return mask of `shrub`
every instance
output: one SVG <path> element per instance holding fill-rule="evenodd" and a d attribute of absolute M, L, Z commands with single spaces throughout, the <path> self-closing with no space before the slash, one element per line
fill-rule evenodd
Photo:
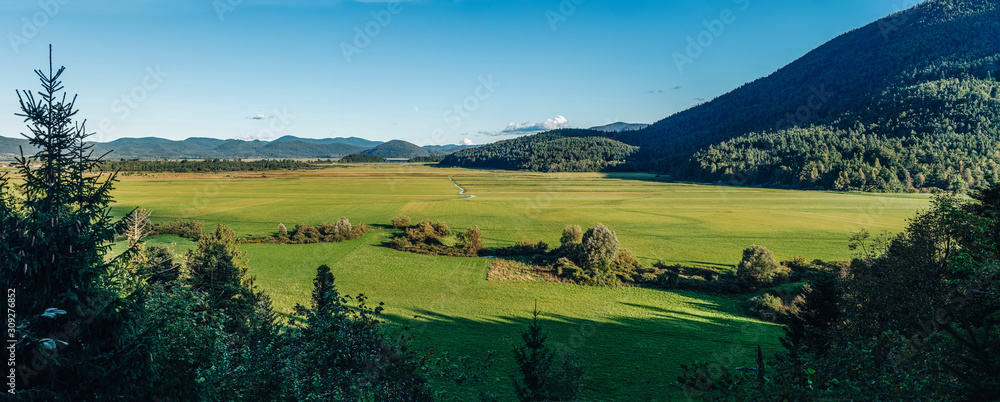
<path fill-rule="evenodd" d="M 434 231 L 439 237 L 446 237 L 451 235 L 452 233 L 450 229 L 444 221 L 439 221 L 432 224 Z"/>
<path fill-rule="evenodd" d="M 579 225 L 567 225 L 564 229 L 563 233 L 560 240 L 561 246 L 564 248 L 570 245 L 575 244 L 582 244 L 583 232 Z"/>
<path fill-rule="evenodd" d="M 629 273 L 633 273 L 638 269 L 642 267 L 641 262 L 634 256 L 630 250 L 626 249 L 621 249 L 619 253 L 617 264 L 617 270 Z"/>
<path fill-rule="evenodd" d="M 620 247 L 620 243 L 614 231 L 602 224 L 598 223 L 596 226 L 588 230 L 582 237 L 583 255 L 583 264 L 589 268 L 606 268 L 617 261 Z"/>
<path fill-rule="evenodd" d="M 753 245 L 743 251 L 743 257 L 737 268 L 737 275 L 741 282 L 755 288 L 768 285 L 772 283 L 775 277 L 779 272 L 781 267 L 777 262 L 772 252 L 763 246 L 757 245 Z"/>
<path fill-rule="evenodd" d="M 680 279 L 680 275 L 676 272 L 668 271 L 655 276 L 655 284 L 660 287 L 666 289 L 672 289 L 677 287 Z"/>
<path fill-rule="evenodd" d="M 287 239 L 288 237 L 288 232 L 286 227 L 283 223 L 279 223 L 278 228 L 278 232 L 277 237 L 281 239 Z"/>
<path fill-rule="evenodd" d="M 166 234 L 172 234 L 196 240 L 201 237 L 203 229 L 203 224 L 195 220 L 185 221 L 178 219 L 174 221 L 162 223 L 152 223 L 150 226 L 149 235 Z"/>
<path fill-rule="evenodd" d="M 486 248 L 482 238 L 482 234 L 477 225 L 475 227 L 468 229 L 464 232 L 457 235 L 459 239 L 459 243 L 458 247 L 466 249 L 471 254 L 477 254 Z"/>
<path fill-rule="evenodd" d="M 411 227 L 411 221 L 409 217 L 402 216 L 398 216 L 393 218 L 392 224 L 394 229 L 403 229 Z"/>
<path fill-rule="evenodd" d="M 581 268 L 568 258 L 562 257 L 557 260 L 554 266 L 556 269 L 558 276 L 568 276 L 572 277 L 576 275 L 577 272 L 581 270 Z"/>
<path fill-rule="evenodd" d="M 352 228 L 352 226 L 348 219 L 342 216 L 333 226 L 332 231 L 334 235 L 338 236 L 342 236 L 346 237 L 350 235 Z"/>
<path fill-rule="evenodd" d="M 532 242 L 526 238 L 522 238 L 519 243 L 513 246 L 503 248 L 495 250 L 495 254 L 499 256 L 528 256 L 545 254 L 548 250 L 548 245 L 542 241 Z"/>

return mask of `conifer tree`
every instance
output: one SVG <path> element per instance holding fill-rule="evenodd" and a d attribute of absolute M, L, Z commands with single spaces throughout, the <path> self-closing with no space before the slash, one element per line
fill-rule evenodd
<path fill-rule="evenodd" d="M 148 367 L 148 358 L 142 358 L 144 347 L 140 338 L 130 336 L 126 330 L 137 305 L 115 290 L 117 268 L 132 252 L 110 261 L 105 257 L 118 229 L 123 229 L 121 222 L 114 222 L 110 215 L 111 192 L 116 174 L 98 175 L 88 173 L 101 159 L 94 157 L 87 139 L 86 121 L 77 121 L 76 96 L 68 97 L 60 80 L 66 68 L 53 69 L 50 45 L 49 71 L 35 70 L 43 88 L 36 92 L 25 90 L 17 92 L 21 112 L 15 114 L 24 119 L 31 134 L 23 134 L 39 152 L 31 156 L 21 155 L 16 162 L 23 183 L 13 186 L 6 177 L 0 178 L 0 287 L 14 290 L 16 311 L 16 374 L 19 396 L 29 399 L 67 399 L 86 400 L 137 397 Z"/>

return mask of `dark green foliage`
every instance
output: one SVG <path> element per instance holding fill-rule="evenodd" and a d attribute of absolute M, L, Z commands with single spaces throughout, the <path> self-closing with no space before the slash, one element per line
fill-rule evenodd
<path fill-rule="evenodd" d="M 989 183 L 1000 175 L 1000 133 L 993 122 L 1000 121 L 1000 98 L 991 98 L 988 94 L 999 83 L 965 77 L 926 82 L 885 92 L 874 107 L 863 115 L 851 115 L 825 125 L 761 134 L 749 134 L 708 148 L 693 155 L 691 172 L 700 180 L 789 187 L 892 192 L 938 191 L 942 190 L 963 192 L 981 182 Z"/>
<path fill-rule="evenodd" d="M 334 282 L 334 278 L 328 265 L 321 265 L 317 270 L 317 274 L 314 280 L 314 285 L 312 293 L 312 307 L 315 312 L 327 312 L 331 306 L 328 304 L 329 299 L 327 295 L 335 291 Z"/>
<path fill-rule="evenodd" d="M 433 222 L 428 219 L 419 224 L 409 227 L 405 227 L 405 236 L 399 236 L 390 241 L 389 246 L 397 250 L 420 254 L 461 257 L 473 257 L 478 256 L 479 252 L 485 249 L 482 239 L 482 234 L 478 227 L 471 228 L 462 233 L 456 235 L 456 241 L 454 245 L 446 244 L 446 239 L 453 233 L 444 221 Z M 409 218 L 397 217 L 394 221 L 394 226 L 408 224 Z"/>
<path fill-rule="evenodd" d="M 492 253 L 497 256 L 529 256 L 542 255 L 548 252 L 548 245 L 542 241 L 533 242 L 523 237 L 518 243 L 512 246 L 497 249 Z"/>
<path fill-rule="evenodd" d="M 352 154 L 343 157 L 337 162 L 344 163 L 384 163 L 388 160 L 380 156 L 376 155 L 358 154 Z"/>
<path fill-rule="evenodd" d="M 164 283 L 176 281 L 180 275 L 180 264 L 174 261 L 175 256 L 172 250 L 168 247 L 143 247 L 145 255 L 137 271 L 138 277 L 150 283 Z"/>
<path fill-rule="evenodd" d="M 252 277 L 248 275 L 249 268 L 247 259 L 237 248 L 237 241 L 234 232 L 223 225 L 219 225 L 214 232 L 205 235 L 200 238 L 195 250 L 190 251 L 186 257 L 187 261 L 185 283 L 194 290 L 206 293 L 206 300 L 211 310 L 224 313 L 228 316 L 227 331 L 245 336 L 249 331 L 251 317 L 254 313 L 258 299 Z"/>
<path fill-rule="evenodd" d="M 270 243 L 293 244 L 308 244 L 342 242 L 357 239 L 370 232 L 371 228 L 364 224 L 352 225 L 347 218 L 341 218 L 336 222 L 329 224 L 325 223 L 317 226 L 302 224 L 296 225 L 290 233 L 281 223 L 276 234 L 268 236 L 249 236 L 239 240 L 243 243 Z"/>
<path fill-rule="evenodd" d="M 445 155 L 437 155 L 433 156 L 421 156 L 412 158 L 407 162 L 412 163 L 438 163 L 444 160 Z"/>
<path fill-rule="evenodd" d="M 568 356 L 559 356 L 561 361 L 556 361 L 554 353 L 545 345 L 547 338 L 538 319 L 540 313 L 536 308 L 533 312 L 532 322 L 521 334 L 523 345 L 514 349 L 514 355 L 518 370 L 514 380 L 514 385 L 517 396 L 522 401 L 567 401 L 574 400 L 580 391 L 580 381 L 583 376 L 583 372 L 581 368 L 570 360 Z"/>
<path fill-rule="evenodd" d="M 465 149 L 443 158 L 442 165 L 470 167 L 482 167 L 557 172 L 602 171 L 623 164 L 629 156 L 636 152 L 637 148 L 617 141 L 602 137 L 603 133 L 585 130 L 559 130 L 535 135 L 500 141 L 476 148 Z"/>
<path fill-rule="evenodd" d="M 153 395 L 161 399 L 186 400 L 197 400 L 206 399 L 207 385 L 199 373 L 208 369 L 221 355 L 219 348 L 226 344 L 229 336 L 219 329 L 226 318 L 211 311 L 204 293 L 193 291 L 174 282 L 162 282 L 151 285 L 144 290 L 144 313 L 139 325 L 148 336 L 159 341 L 151 343 L 149 352 L 156 377 L 145 379 L 152 383 Z"/>
<path fill-rule="evenodd" d="M 767 292 L 759 296 L 754 297 L 746 302 L 749 313 L 761 319 L 772 322 L 784 322 L 788 321 L 790 317 L 800 313 L 801 305 L 805 303 L 804 295 L 796 294 L 789 294 L 786 292 Z"/>
<path fill-rule="evenodd" d="M 843 284 L 839 274 L 830 272 L 819 276 L 806 285 L 801 294 L 805 301 L 800 307 L 799 312 L 787 320 L 785 335 L 782 339 L 783 346 L 790 351 L 797 352 L 802 351 L 819 356 L 825 355 L 829 350 L 835 339 L 831 329 L 841 322 L 842 314 L 838 303 L 842 296 L 843 290 Z"/>
<path fill-rule="evenodd" d="M 95 167 L 99 171 L 147 172 L 168 172 L 183 173 L 261 171 L 288 170 L 308 169 L 312 166 L 305 162 L 290 160 L 267 160 L 245 161 L 238 159 L 220 159 L 206 158 L 202 160 L 183 160 L 179 161 L 159 160 L 126 160 L 102 162 Z"/>
<path fill-rule="evenodd" d="M 149 236 L 164 234 L 172 234 L 196 240 L 202 236 L 203 232 L 203 223 L 195 220 L 184 221 L 180 219 L 168 222 L 156 223 L 151 223 L 149 229 Z"/>
<path fill-rule="evenodd" d="M 309 309 L 298 305 L 295 311 L 305 317 L 306 326 L 290 330 L 290 341 L 285 352 L 289 355 L 283 370 L 284 400 L 410 400 L 417 401 L 432 400 L 426 379 L 419 374 L 423 363 L 408 351 L 400 336 L 392 336 L 383 329 L 383 322 L 377 318 L 382 311 L 381 305 L 374 308 L 366 307 L 364 294 L 355 298 L 356 306 L 347 305 L 349 297 L 341 296 L 333 284 L 333 277 L 322 267 L 318 270 L 313 295 L 321 297 Z"/>
<path fill-rule="evenodd" d="M 360 152 L 363 154 L 370 155 L 374 155 L 385 158 L 400 159 L 409 159 L 422 156 L 431 156 L 431 152 L 414 144 L 400 140 L 394 140 L 377 145 L 373 148 Z"/>
<path fill-rule="evenodd" d="M 100 162 L 91 156 L 85 124 L 76 121 L 75 97 L 67 98 L 60 80 L 64 68 L 52 69 L 51 54 L 48 72 L 35 70 L 43 88 L 40 92 L 18 91 L 21 113 L 31 133 L 26 136 L 37 153 L 29 157 L 20 157 L 16 163 L 23 182 L 15 186 L 0 176 L 0 288 L 15 290 L 17 344 L 11 345 L 16 353 L 16 376 L 18 397 L 28 400 L 77 400 L 122 399 L 149 395 L 148 382 L 142 381 L 152 373 L 147 351 L 152 340 L 136 336 L 131 325 L 137 318 L 139 306 L 123 284 L 122 269 L 135 250 L 128 250 L 113 262 L 106 259 L 110 245 L 115 240 L 116 228 L 124 230 L 124 223 L 112 221 L 110 216 L 111 192 L 115 176 L 87 175 Z M 29 162 L 41 163 L 41 167 L 31 167 Z"/>
<path fill-rule="evenodd" d="M 581 244 L 583 237 L 583 231 L 579 225 L 566 225 L 566 226 L 560 239 L 561 247 L 565 248 L 575 244 Z"/>
<path fill-rule="evenodd" d="M 756 288 L 770 285 L 777 277 L 783 274 L 787 274 L 787 269 L 782 267 L 777 261 L 771 251 L 762 246 L 757 245 L 754 245 L 744 250 L 742 259 L 737 267 L 737 275 L 742 283 L 751 288 Z"/>

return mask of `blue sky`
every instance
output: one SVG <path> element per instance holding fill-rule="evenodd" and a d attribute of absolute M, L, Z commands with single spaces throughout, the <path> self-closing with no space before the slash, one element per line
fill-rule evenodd
<path fill-rule="evenodd" d="M 11 138 L 23 131 L 14 89 L 38 89 L 32 70 L 47 65 L 47 44 L 54 44 L 56 64 L 68 67 L 64 79 L 68 92 L 79 94 L 78 107 L 96 141 L 153 136 L 174 139 L 196 137 L 273 139 L 285 135 L 315 138 L 355 136 L 376 140 L 402 139 L 423 145 L 491 142 L 545 128 L 597 126 L 618 121 L 651 123 L 770 73 L 838 35 L 914 4 L 915 0 L 802 0 L 798 1 L 730 0 L 643 1 L 609 0 L 426 0 L 422 1 L 182 0 L 43 0 L 0 3 L 0 89 L 0 134 Z"/>

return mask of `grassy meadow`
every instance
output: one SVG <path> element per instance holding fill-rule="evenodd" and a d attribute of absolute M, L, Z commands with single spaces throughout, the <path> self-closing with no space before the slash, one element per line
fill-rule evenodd
<path fill-rule="evenodd" d="M 755 345 L 777 351 L 781 327 L 745 317 L 737 298 L 637 288 L 596 288 L 554 283 L 485 281 L 488 259 L 432 257 L 399 252 L 383 246 L 398 232 L 386 226 L 397 215 L 446 221 L 454 231 L 478 224 L 489 247 L 512 245 L 524 237 L 557 245 L 563 226 L 575 223 L 587 228 L 600 221 L 616 231 L 620 241 L 647 265 L 660 260 L 688 265 L 732 266 L 739 261 L 742 249 L 752 244 L 766 245 L 782 260 L 801 255 L 809 259 L 849 260 L 848 236 L 864 228 L 873 232 L 899 231 L 914 212 L 928 205 L 929 197 L 920 195 L 811 192 L 664 183 L 654 175 L 585 173 L 551 174 L 439 168 L 416 165 L 368 165 L 304 171 L 186 175 L 122 176 L 115 191 L 115 215 L 123 215 L 138 205 L 153 211 L 152 220 L 197 219 L 210 228 L 222 222 L 241 235 L 274 233 L 281 222 L 291 229 L 295 224 L 331 222 L 342 216 L 376 228 L 361 239 L 337 244 L 290 245 L 268 244 L 243 245 L 258 284 L 271 295 L 279 312 L 290 313 L 295 303 L 307 303 L 317 265 L 330 264 L 342 293 L 365 293 L 374 304 L 385 302 L 386 318 L 413 336 L 415 347 L 484 359 L 487 350 L 497 351 L 493 368 L 487 372 L 487 388 L 511 398 L 512 346 L 517 343 L 535 302 L 542 311 L 551 346 L 570 351 L 586 370 L 583 398 L 590 400 L 672 400 L 683 396 L 670 385 L 680 372 L 678 365 L 700 359 L 728 363 L 751 362 Z M 190 248 L 193 243 L 175 236 L 156 236 L 150 243 L 176 243 L 178 252 Z M 449 386 L 445 399 L 469 398 L 471 390 Z M 474 199 L 460 194 L 458 184 Z"/>

